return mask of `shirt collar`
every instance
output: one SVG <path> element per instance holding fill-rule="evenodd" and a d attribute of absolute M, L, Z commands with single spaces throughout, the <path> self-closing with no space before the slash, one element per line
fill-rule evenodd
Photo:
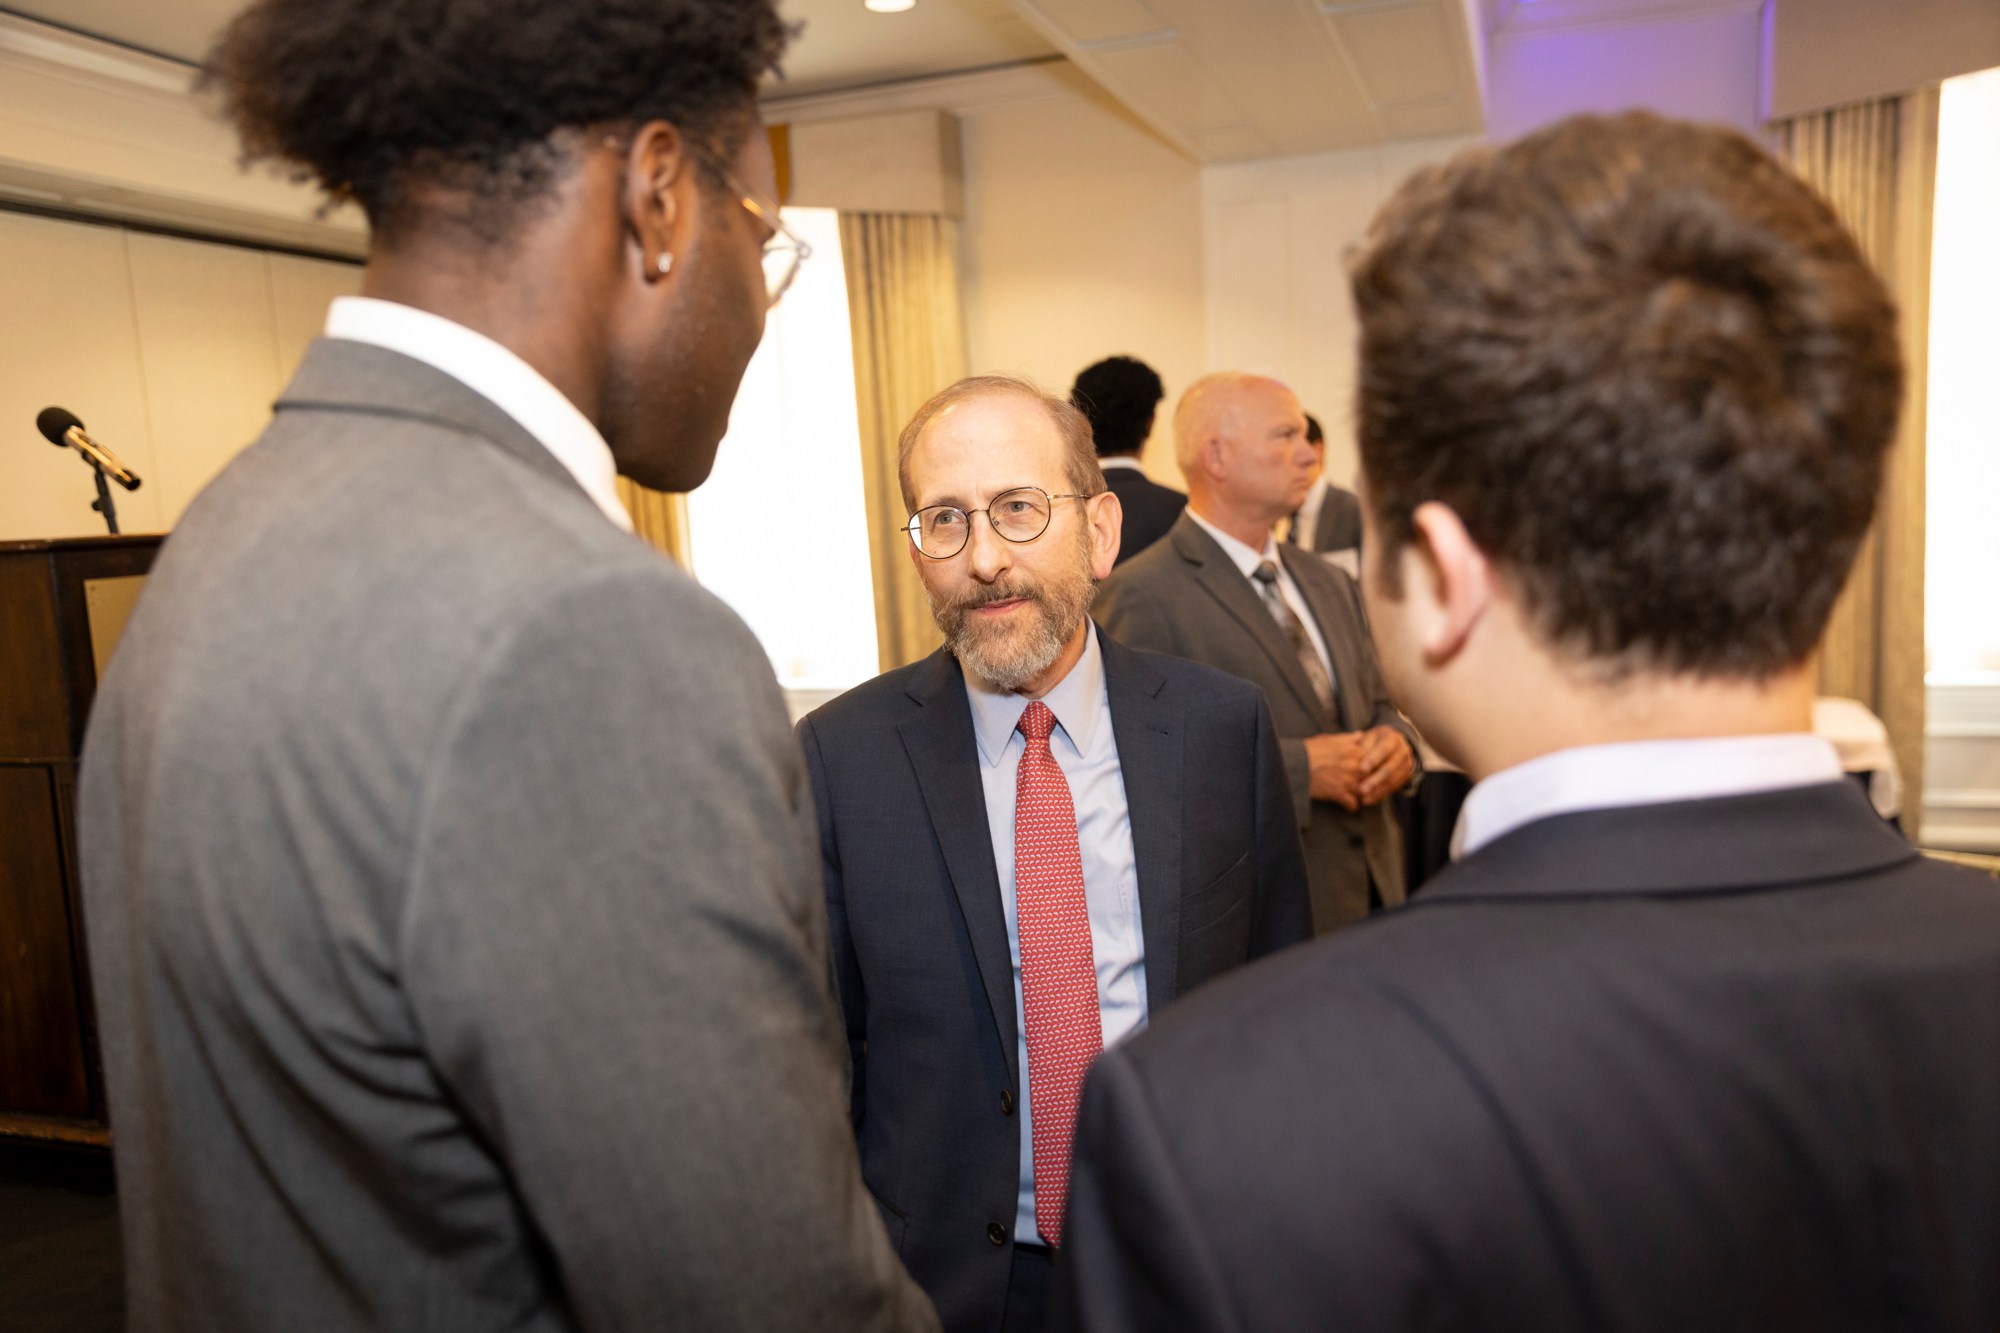
<path fill-rule="evenodd" d="M 1138 471 L 1143 471 L 1143 465 L 1137 457 L 1128 455 L 1115 455 L 1113 456 L 1101 456 L 1098 460 L 1100 470 L 1108 468 L 1123 468 Z"/>
<path fill-rule="evenodd" d="M 443 317 L 398 303 L 363 297 L 338 297 L 331 304 L 325 330 L 326 336 L 379 346 L 427 364 L 457 380 L 496 405 L 550 451 L 611 522 L 629 533 L 633 524 L 617 494 L 615 461 L 600 432 L 565 395 L 518 355 L 491 338 Z"/>
<path fill-rule="evenodd" d="M 1051 709 L 1058 727 L 1081 756 L 1090 757 L 1099 738 L 1099 720 L 1105 693 L 1101 652 L 1094 627 L 1090 628 L 1080 660 L 1041 700 Z M 973 717 L 980 758 L 987 767 L 997 766 L 1005 755 L 1012 736 L 1030 700 L 1019 693 L 996 691 L 969 671 L 962 671 Z"/>
<path fill-rule="evenodd" d="M 1219 528 L 1190 507 L 1186 511 L 1189 517 L 1214 539 L 1246 578 L 1251 577 L 1258 566 L 1265 560 L 1277 561 L 1276 543 L 1267 532 L 1262 550 L 1255 549 Z"/>
<path fill-rule="evenodd" d="M 1812 734 L 1795 733 L 1628 742 L 1571 748 L 1545 755 L 1494 774 L 1475 786 L 1467 797 L 1452 838 L 1451 856 L 1458 859 L 1522 826 L 1558 814 L 1739 795 L 1841 781 L 1842 770 L 1832 745 Z"/>

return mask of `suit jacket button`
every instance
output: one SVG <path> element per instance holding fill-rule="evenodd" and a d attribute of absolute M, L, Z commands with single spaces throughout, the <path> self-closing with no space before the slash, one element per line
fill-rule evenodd
<path fill-rule="evenodd" d="M 1014 1112 L 1014 1097 L 1011 1090 L 1003 1089 L 1000 1096 L 1000 1104 L 1004 1115 L 1011 1116 Z"/>
<path fill-rule="evenodd" d="M 987 1235 L 992 1244 L 996 1246 L 1004 1246 L 1008 1239 L 1006 1230 L 999 1222 L 990 1222 L 987 1231 Z"/>

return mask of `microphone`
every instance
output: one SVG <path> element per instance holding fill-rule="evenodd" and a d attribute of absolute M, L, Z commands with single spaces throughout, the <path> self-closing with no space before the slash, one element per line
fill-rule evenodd
<path fill-rule="evenodd" d="M 39 413 L 36 424 L 41 433 L 54 445 L 74 449 L 99 471 L 130 491 L 138 489 L 142 480 L 124 466 L 109 450 L 100 445 L 87 434 L 81 422 L 74 414 L 59 406 L 50 406 Z"/>

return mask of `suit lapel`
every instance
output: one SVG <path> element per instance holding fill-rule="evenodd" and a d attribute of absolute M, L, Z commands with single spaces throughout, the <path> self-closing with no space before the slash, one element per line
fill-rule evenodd
<path fill-rule="evenodd" d="M 1126 798 L 1134 853 L 1144 949 L 1148 1013 L 1159 1013 L 1177 995 L 1182 852 L 1184 736 L 1174 709 L 1161 699 L 1166 680 L 1139 655 L 1100 632 L 1099 637 L 1114 733 Z"/>
<path fill-rule="evenodd" d="M 1173 532 L 1178 552 L 1196 566 L 1195 581 L 1225 609 L 1261 647 L 1307 714 L 1323 721 L 1323 712 L 1316 694 L 1285 632 L 1280 628 L 1256 590 L 1217 543 L 1192 520 L 1184 515 Z"/>
<path fill-rule="evenodd" d="M 1354 614 L 1351 603 L 1326 585 L 1334 572 L 1316 557 L 1281 543 L 1278 552 L 1318 626 L 1335 671 L 1337 727 L 1341 732 L 1357 730 L 1356 715 L 1364 701 L 1356 697 L 1366 679 L 1359 654 L 1361 646 L 1367 642 L 1367 629 Z"/>
<path fill-rule="evenodd" d="M 942 649 L 932 655 L 927 670 L 907 693 L 921 708 L 897 725 L 913 768 L 960 907 L 1009 1070 L 1014 1069 L 1017 1042 L 1011 958 L 970 709 L 957 661 Z"/>

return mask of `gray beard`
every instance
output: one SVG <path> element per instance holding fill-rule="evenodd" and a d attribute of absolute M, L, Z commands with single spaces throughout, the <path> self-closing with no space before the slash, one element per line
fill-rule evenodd
<path fill-rule="evenodd" d="M 1047 670 L 1064 651 L 1086 618 L 1097 589 L 1086 564 L 1080 561 L 1075 577 L 1044 585 L 1017 580 L 981 588 L 958 598 L 941 598 L 926 591 L 932 613 L 944 636 L 947 647 L 964 668 L 997 689 L 1015 692 Z M 980 606 L 1017 598 L 1029 602 L 1033 618 L 1030 624 L 1019 628 L 994 627 L 986 630 L 974 624 L 970 614 Z"/>

